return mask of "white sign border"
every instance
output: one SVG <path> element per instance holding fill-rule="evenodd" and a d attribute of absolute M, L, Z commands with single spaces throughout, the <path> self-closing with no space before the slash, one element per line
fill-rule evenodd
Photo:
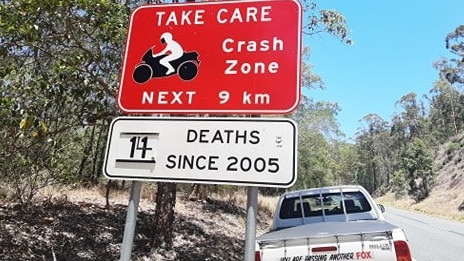
<path fill-rule="evenodd" d="M 156 117 L 138 116 L 134 117 L 128 116 L 122 116 L 114 119 L 111 123 L 108 135 L 107 143 L 103 168 L 103 172 L 106 178 L 116 180 L 148 181 L 159 182 L 193 183 L 208 184 L 236 185 L 241 186 L 275 187 L 280 188 L 287 188 L 293 186 L 297 179 L 297 145 L 298 129 L 296 123 L 292 120 L 288 118 L 245 118 L 223 117 Z M 177 178 L 173 177 L 166 178 L 162 177 L 130 176 L 116 175 L 108 172 L 108 160 L 110 151 L 111 141 L 113 137 L 113 128 L 115 123 L 122 120 L 126 121 L 192 121 L 209 122 L 213 121 L 230 122 L 284 122 L 291 124 L 293 131 L 293 156 L 291 180 L 287 182 L 276 182 L 254 181 L 229 180 L 223 179 L 188 178 L 184 177 Z"/>

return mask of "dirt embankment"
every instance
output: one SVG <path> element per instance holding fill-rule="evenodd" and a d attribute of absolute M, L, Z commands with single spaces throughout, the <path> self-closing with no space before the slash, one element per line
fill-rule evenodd
<path fill-rule="evenodd" d="M 398 199 L 391 194 L 379 198 L 378 201 L 385 204 L 418 211 L 437 216 L 453 219 L 464 223 L 464 134 L 452 138 L 449 142 L 445 143 L 438 148 L 435 154 L 435 159 L 434 170 L 437 174 L 435 183 L 429 197 L 418 203 L 406 197 Z"/>
<path fill-rule="evenodd" d="M 100 197 L 96 200 L 77 201 L 71 197 L 69 199 L 35 204 L 25 209 L 17 205 L 5 203 L 0 203 L 0 260 L 55 260 L 92 260 L 119 260 L 127 208 L 127 204 L 112 204 L 108 210 L 104 206 L 104 198 Z M 152 201 L 144 200 L 140 203 L 132 256 L 132 260 L 243 260 L 245 234 L 246 212 L 245 208 L 221 199 L 211 199 L 204 201 L 189 201 L 179 197 L 176 207 L 176 212 L 174 224 L 174 246 L 173 250 L 159 249 L 152 249 L 150 240 L 156 236 L 152 228 L 155 206 Z M 259 213 L 257 228 L 258 233 L 262 233 L 270 227 L 271 215 Z"/>

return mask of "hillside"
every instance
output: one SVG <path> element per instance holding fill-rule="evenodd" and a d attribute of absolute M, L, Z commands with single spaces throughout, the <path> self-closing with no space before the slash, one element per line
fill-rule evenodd
<path fill-rule="evenodd" d="M 452 217 L 464 221 L 464 163 L 463 159 L 464 155 L 464 134 L 452 138 L 449 142 L 442 145 L 438 151 L 436 157 L 435 164 L 438 174 L 434 188 L 431 197 L 424 201 L 425 206 L 431 205 L 435 208 L 439 208 L 441 206 L 445 207 L 444 211 L 449 211 Z M 435 213 L 433 214 L 439 214 L 443 212 Z"/>
<path fill-rule="evenodd" d="M 127 201 L 129 197 L 127 192 L 112 197 L 110 210 L 104 208 L 105 198 L 96 191 L 70 191 L 24 209 L 14 204 L 0 203 L 0 260 L 53 260 L 53 255 L 59 260 L 118 260 L 119 258 L 125 222 Z M 188 201 L 180 194 L 176 205 L 174 227 L 174 249 L 170 251 L 160 249 L 150 253 L 150 239 L 156 236 L 150 228 L 155 209 L 152 198 L 145 198 L 141 200 L 132 255 L 133 260 L 210 260 L 243 260 L 246 211 L 246 197 L 241 196 L 230 199 L 212 198 L 205 201 Z M 267 211 L 260 210 L 256 230 L 261 234 L 269 228 L 272 215 Z"/>
<path fill-rule="evenodd" d="M 399 200 L 390 194 L 377 199 L 380 202 L 385 204 L 419 211 L 430 214 L 458 220 L 464 222 L 464 138 L 464 134 L 452 138 L 449 142 L 440 145 L 435 154 L 435 169 L 437 172 L 436 182 L 429 197 L 423 201 L 417 204 L 408 198 L 404 198 Z"/>

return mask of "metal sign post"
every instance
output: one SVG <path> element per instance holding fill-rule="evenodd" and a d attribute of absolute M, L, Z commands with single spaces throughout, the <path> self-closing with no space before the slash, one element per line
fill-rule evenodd
<path fill-rule="evenodd" d="M 128 207 L 124 232 L 123 241 L 120 260 L 123 261 L 130 261 L 131 257 L 132 248 L 137 216 L 141 190 L 142 185 L 142 181 L 132 181 L 131 192 Z"/>
<path fill-rule="evenodd" d="M 244 261 L 255 261 L 255 250 L 256 228 L 257 210 L 258 191 L 258 187 L 248 187 L 247 196 L 247 209 L 245 243 L 245 252 Z"/>

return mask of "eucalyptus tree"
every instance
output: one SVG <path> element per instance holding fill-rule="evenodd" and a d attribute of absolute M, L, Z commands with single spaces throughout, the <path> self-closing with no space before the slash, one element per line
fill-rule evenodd
<path fill-rule="evenodd" d="M 440 61 L 436 63 L 436 67 L 440 72 L 441 78 L 445 79 L 452 84 L 458 84 L 461 88 L 464 83 L 464 25 L 459 25 L 454 31 L 449 33 L 445 38 L 446 48 L 454 55 L 450 58 L 445 58 Z"/>
<path fill-rule="evenodd" d="M 357 184 L 358 182 L 357 178 L 361 169 L 362 163 L 361 165 L 360 157 L 355 144 L 344 142 L 340 142 L 337 146 L 337 150 L 338 152 L 336 156 L 337 168 L 337 173 L 335 176 L 335 184 Z"/>
<path fill-rule="evenodd" d="M 436 173 L 433 168 L 433 163 L 434 163 L 432 154 L 429 148 L 423 140 L 419 138 L 414 138 L 408 145 L 403 153 L 402 162 L 403 168 L 406 172 L 406 180 L 408 184 L 408 194 L 414 198 L 418 202 L 428 197 L 433 186 L 434 185 Z"/>
<path fill-rule="evenodd" d="M 370 192 L 374 192 L 382 186 L 388 184 L 390 177 L 391 168 L 389 158 L 390 160 L 390 127 L 389 123 L 377 114 L 367 114 L 361 121 L 362 126 L 358 131 L 356 135 L 356 144 L 361 164 L 361 167 L 357 179 L 358 183 L 366 187 Z"/>
<path fill-rule="evenodd" d="M 392 119 L 391 138 L 392 143 L 390 149 L 391 152 L 392 178 L 389 184 L 391 190 L 392 190 L 400 196 L 404 191 L 406 187 L 409 191 L 415 188 L 409 188 L 414 184 L 410 181 L 415 179 L 412 175 L 415 173 L 406 168 L 404 163 L 406 159 L 405 156 L 414 144 L 418 145 L 420 140 L 422 146 L 429 146 L 431 139 L 429 131 L 430 117 L 428 114 L 423 100 L 418 99 L 416 93 L 408 93 L 400 98 L 395 104 L 403 110 L 399 113 L 395 114 Z"/>
<path fill-rule="evenodd" d="M 81 143 L 86 141 L 85 128 L 92 126 L 107 125 L 107 119 L 117 114 L 114 98 L 122 47 L 129 9 L 125 6 L 113 1 L 49 0 L 51 1 L 16 0 L 3 2 L 0 6 L 0 58 L 2 62 L 0 91 L 2 95 L 2 114 L 9 114 L 9 117 L 2 117 L 2 143 L 5 148 L 1 172 L 3 178 L 14 183 L 16 192 L 29 189 L 34 186 L 65 178 L 72 178 L 79 170 L 83 157 L 87 156 Z M 106 133 L 106 127 L 98 131 Z"/>
<path fill-rule="evenodd" d="M 450 137 L 456 135 L 462 131 L 464 126 L 464 94 L 454 87 L 447 80 L 440 79 L 435 84 L 431 91 L 429 100 L 431 105 L 429 115 L 429 119 L 431 123 L 429 127 L 432 135 L 437 143 L 443 142 Z"/>
<path fill-rule="evenodd" d="M 438 137 L 438 143 L 453 135 L 455 135 L 462 131 L 464 127 L 464 95 L 463 91 L 464 83 L 464 25 L 459 25 L 454 31 L 448 34 L 445 38 L 446 47 L 451 53 L 450 57 L 443 58 L 434 64 L 435 68 L 439 71 L 439 78 L 430 92 L 431 96 L 431 103 L 430 120 L 431 122 L 430 127 L 435 136 Z"/>
<path fill-rule="evenodd" d="M 316 102 L 310 97 L 302 97 L 299 108 L 290 116 L 297 121 L 299 128 L 298 165 L 298 180 L 295 187 L 299 188 L 303 188 L 333 184 L 338 178 L 337 166 L 334 155 L 338 153 L 336 150 L 336 140 L 344 135 L 340 132 L 336 117 L 340 109 L 337 104 L 326 102 Z M 342 14 L 335 10 L 330 10 L 320 9 L 315 0 L 300 0 L 303 6 L 306 24 L 303 25 L 302 33 L 309 37 L 322 33 L 326 33 L 347 44 L 352 44 L 348 29 L 347 22 Z M 326 88 L 322 78 L 314 72 L 310 54 L 310 46 L 303 47 L 302 67 L 301 71 L 302 77 L 302 87 L 307 89 L 322 88 Z"/>
<path fill-rule="evenodd" d="M 402 127 L 404 128 L 404 136 L 403 138 L 407 141 L 417 137 L 421 136 L 424 129 L 424 120 L 426 115 L 424 106 L 422 102 L 417 99 L 417 94 L 413 93 L 408 93 L 400 98 L 400 100 L 396 102 L 396 105 L 403 109 L 403 110 L 398 116 L 402 123 Z"/>
<path fill-rule="evenodd" d="M 339 137 L 341 134 L 335 117 L 340 109 L 337 104 L 326 102 L 316 102 L 312 99 L 304 96 L 298 110 L 290 116 L 297 122 L 298 126 L 298 179 L 294 188 L 305 188 L 329 185 L 333 184 L 336 177 L 337 165 L 334 157 L 335 153 L 335 138 L 330 137 Z"/>

